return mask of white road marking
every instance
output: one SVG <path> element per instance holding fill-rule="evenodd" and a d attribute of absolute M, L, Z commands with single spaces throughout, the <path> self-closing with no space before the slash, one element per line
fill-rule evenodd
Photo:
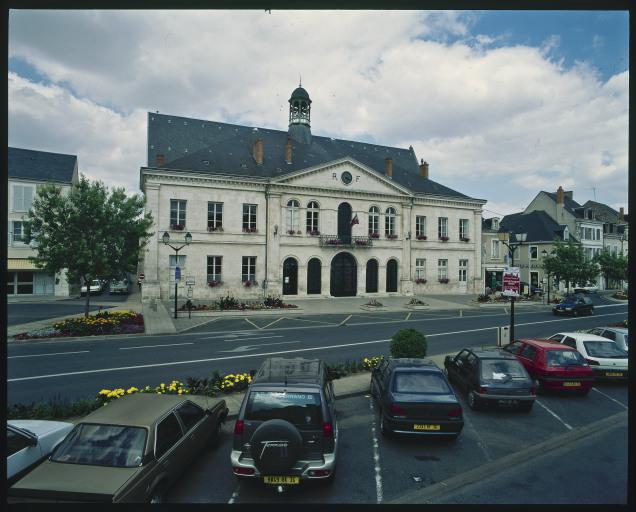
<path fill-rule="evenodd" d="M 562 419 L 555 413 L 537 399 L 535 399 L 535 403 L 536 403 L 542 407 L 549 413 L 561 422 L 568 430 L 572 430 L 572 427 Z"/>
<path fill-rule="evenodd" d="M 90 351 L 87 350 L 83 351 L 78 351 L 68 352 L 54 353 L 38 354 L 26 355 L 12 356 L 8 356 L 7 359 L 16 358 L 40 357 L 48 356 L 61 355 L 72 354 L 87 353 Z"/>
<path fill-rule="evenodd" d="M 236 488 L 228 502 L 228 504 L 233 504 L 238 497 L 239 493 L 240 486 Z"/>
<path fill-rule="evenodd" d="M 376 497 L 377 503 L 381 503 L 383 498 L 382 482 L 379 449 L 379 445 L 377 437 L 375 424 L 376 424 L 373 402 L 373 397 L 368 398 L 373 420 L 371 427 L 372 434 L 375 477 L 376 487 Z"/>
<path fill-rule="evenodd" d="M 256 329 L 261 330 L 263 329 L 251 321 L 247 318 L 244 318 L 244 320 L 256 328 Z"/>
<path fill-rule="evenodd" d="M 154 345 L 144 346 L 126 347 L 122 347 L 118 349 L 120 350 L 130 350 L 134 349 L 153 348 L 166 347 L 171 346 L 190 345 L 195 344 L 192 342 L 189 342 L 185 343 L 166 344 Z"/>
<path fill-rule="evenodd" d="M 253 330 L 251 331 L 241 331 L 232 333 L 224 334 L 222 332 L 218 335 L 214 336 L 199 338 L 200 339 L 218 339 L 225 338 L 223 339 L 232 338 L 238 338 L 242 336 L 247 336 L 255 334 Z M 207 334 L 211 334 L 209 333 L 192 333 L 188 335 Z"/>
<path fill-rule="evenodd" d="M 222 341 L 241 341 L 262 339 L 279 338 L 284 336 L 282 335 L 273 335 L 271 336 L 253 337 L 249 337 L 234 339 L 225 339 Z"/>
<path fill-rule="evenodd" d="M 408 321 L 410 317 L 412 314 L 412 312 L 409 312 L 406 317 L 405 320 L 406 321 Z"/>
<path fill-rule="evenodd" d="M 339 324 L 338 325 L 340 326 L 346 323 L 353 315 L 350 315 Z"/>
<path fill-rule="evenodd" d="M 263 346 L 277 345 L 284 344 L 289 344 L 300 343 L 300 340 L 296 341 L 289 341 L 273 343 L 255 345 L 241 346 L 235 348 L 231 350 L 219 351 L 222 352 L 245 352 L 251 350 L 255 350 Z"/>
<path fill-rule="evenodd" d="M 626 409 L 628 409 L 628 407 L 621 402 L 606 394 L 594 387 L 591 389 L 597 392 L 614 402 L 618 404 L 622 407 Z"/>
<path fill-rule="evenodd" d="M 264 326 L 263 325 L 263 329 L 265 329 L 273 325 L 282 320 L 286 318 L 285 317 L 281 317 L 277 319 Z"/>
<path fill-rule="evenodd" d="M 492 461 L 493 460 L 489 453 L 483 440 L 477 430 L 469 420 L 466 414 L 464 414 L 463 417 L 465 423 L 475 432 L 477 439 L 477 444 L 482 450 L 485 456 L 488 461 Z"/>

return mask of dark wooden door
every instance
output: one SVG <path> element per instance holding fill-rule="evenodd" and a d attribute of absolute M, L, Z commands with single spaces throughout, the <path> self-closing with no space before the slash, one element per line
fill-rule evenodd
<path fill-rule="evenodd" d="M 297 295 L 297 280 L 298 268 L 297 261 L 293 258 L 288 258 L 284 261 L 283 268 L 283 295 Z"/>
<path fill-rule="evenodd" d="M 335 256 L 331 264 L 331 269 L 330 292 L 332 296 L 356 296 L 357 288 L 357 269 L 355 260 L 351 254 L 343 252 Z"/>
<path fill-rule="evenodd" d="M 392 259 L 387 262 L 386 277 L 386 292 L 397 292 L 397 261 Z"/>
<path fill-rule="evenodd" d="M 366 269 L 366 293 L 376 293 L 378 290 L 378 264 L 376 260 L 372 259 L 367 262 Z"/>
<path fill-rule="evenodd" d="M 316 258 L 312 258 L 308 263 L 307 270 L 307 294 L 321 294 L 321 264 L 320 260 Z"/>
<path fill-rule="evenodd" d="M 341 241 L 346 244 L 351 244 L 351 231 L 352 209 L 350 205 L 346 202 L 340 204 L 338 208 L 338 236 Z"/>

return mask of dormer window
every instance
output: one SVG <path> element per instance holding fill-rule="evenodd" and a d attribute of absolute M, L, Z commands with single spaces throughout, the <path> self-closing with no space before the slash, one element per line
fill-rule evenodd
<path fill-rule="evenodd" d="M 563 240 L 566 241 L 569 239 L 569 230 L 567 226 L 564 228 L 563 235 Z"/>
<path fill-rule="evenodd" d="M 491 229 L 494 230 L 498 230 L 499 228 L 499 219 L 497 218 L 492 218 L 491 221 Z"/>

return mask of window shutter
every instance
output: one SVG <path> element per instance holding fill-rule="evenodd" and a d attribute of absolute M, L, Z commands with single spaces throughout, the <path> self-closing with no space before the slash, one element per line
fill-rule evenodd
<path fill-rule="evenodd" d="M 32 205 L 33 199 L 33 188 L 31 187 L 23 187 L 23 206 L 25 211 L 26 211 L 30 210 Z"/>
<path fill-rule="evenodd" d="M 23 211 L 24 199 L 24 186 L 14 185 L 13 188 L 13 211 Z"/>

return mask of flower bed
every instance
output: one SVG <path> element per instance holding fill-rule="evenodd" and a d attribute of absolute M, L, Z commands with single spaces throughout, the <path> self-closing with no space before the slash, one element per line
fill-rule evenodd
<path fill-rule="evenodd" d="M 439 283 L 443 284 L 447 284 L 449 283 L 449 279 L 447 278 L 441 278 L 437 281 L 439 281 Z"/>
<path fill-rule="evenodd" d="M 378 239 L 380 236 L 380 234 L 376 232 L 372 232 L 374 233 L 370 233 L 369 236 L 372 238 Z"/>
<path fill-rule="evenodd" d="M 100 311 L 98 314 L 87 317 L 69 318 L 60 322 L 56 322 L 52 327 L 17 334 L 14 338 L 18 340 L 42 338 L 118 334 L 132 334 L 144 332 L 144 324 L 143 315 L 130 311 Z"/>
<path fill-rule="evenodd" d="M 416 278 L 414 282 L 417 284 L 426 284 L 427 282 L 428 281 L 424 278 Z"/>
<path fill-rule="evenodd" d="M 416 238 L 418 240 L 427 240 L 427 236 L 425 235 L 417 235 Z"/>
<path fill-rule="evenodd" d="M 299 306 L 283 302 L 280 297 L 272 296 L 268 296 L 263 302 L 257 301 L 243 302 L 236 299 L 228 293 L 226 296 L 221 297 L 212 304 L 191 304 L 190 311 L 224 311 L 235 310 L 239 311 L 250 310 L 281 309 L 294 309 Z M 188 311 L 187 303 L 178 308 L 181 311 Z"/>
<path fill-rule="evenodd" d="M 443 242 L 447 242 L 449 239 L 449 237 L 447 236 L 443 236 L 439 237 L 439 240 Z"/>

